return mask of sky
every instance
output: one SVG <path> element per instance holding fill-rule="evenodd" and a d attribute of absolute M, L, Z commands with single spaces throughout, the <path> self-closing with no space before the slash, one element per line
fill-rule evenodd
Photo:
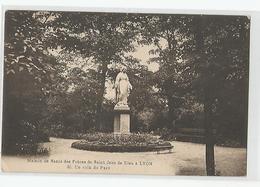
<path fill-rule="evenodd" d="M 132 56 L 138 59 L 140 59 L 141 64 L 147 66 L 149 71 L 155 72 L 159 70 L 159 64 L 154 62 L 155 63 L 148 63 L 149 59 L 150 58 L 154 56 L 150 54 L 149 55 L 149 51 L 154 48 L 152 47 L 154 46 L 143 45 L 145 46 L 138 46 L 136 49 L 136 51 L 131 53 Z"/>

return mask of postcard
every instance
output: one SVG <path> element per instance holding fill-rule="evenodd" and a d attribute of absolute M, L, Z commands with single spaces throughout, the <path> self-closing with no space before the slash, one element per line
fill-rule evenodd
<path fill-rule="evenodd" d="M 251 18 L 247 15 L 173 14 L 167 13 L 101 12 L 85 11 L 23 10 L 9 9 L 4 12 L 4 42 L 2 146 L 2 171 L 8 172 L 86 173 L 159 175 L 182 176 L 247 176 L 249 67 L 250 32 Z"/>

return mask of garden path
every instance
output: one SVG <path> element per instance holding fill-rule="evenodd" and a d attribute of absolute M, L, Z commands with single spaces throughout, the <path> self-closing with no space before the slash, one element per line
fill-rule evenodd
<path fill-rule="evenodd" d="M 172 142 L 174 148 L 172 153 L 165 152 L 158 154 L 154 152 L 138 153 L 110 153 L 79 150 L 71 148 L 71 143 L 77 140 L 70 139 L 52 138 L 50 142 L 40 144 L 41 147 L 49 149 L 50 151 L 48 156 L 33 156 L 29 157 L 19 156 L 4 156 L 2 159 L 2 169 L 8 171 L 13 170 L 17 171 L 34 172 L 57 172 L 70 173 L 74 172 L 79 173 L 89 173 L 136 174 L 136 173 L 143 174 L 174 175 L 205 175 L 205 146 L 201 144 L 182 142 Z M 217 174 L 224 176 L 244 176 L 246 173 L 246 149 L 242 148 L 229 148 L 216 146 L 215 148 L 216 166 Z M 77 163 L 80 162 L 86 162 L 91 160 L 92 164 Z M 118 161 L 122 161 L 122 164 L 118 165 Z M 66 160 L 72 163 L 65 163 Z M 49 163 L 45 163 L 46 159 Z M 97 169 L 93 169 L 95 165 Z"/>

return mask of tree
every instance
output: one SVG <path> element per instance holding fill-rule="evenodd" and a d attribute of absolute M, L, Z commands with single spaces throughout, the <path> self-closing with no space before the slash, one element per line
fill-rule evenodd
<path fill-rule="evenodd" d="M 230 103 L 234 97 L 242 99 L 243 105 L 245 109 L 247 105 L 246 97 L 247 99 L 248 71 L 248 51 L 249 47 L 248 44 L 249 40 L 248 35 L 248 19 L 244 17 L 225 17 L 207 16 L 202 16 L 198 17 L 194 17 L 195 39 L 198 52 L 198 56 L 194 64 L 197 77 L 194 83 L 198 86 L 197 91 L 204 104 L 205 125 L 206 157 L 207 175 L 215 175 L 214 147 L 215 141 L 213 133 L 213 129 L 216 128 L 220 129 L 221 123 L 226 120 L 226 115 L 232 113 L 223 114 L 218 113 L 222 107 L 226 107 L 225 103 Z M 238 95 L 234 96 L 234 85 L 235 85 L 246 90 L 240 90 Z M 246 118 L 244 109 L 241 109 L 245 115 L 235 117 L 240 117 L 243 119 L 241 124 L 246 125 Z M 227 128 L 231 128 L 233 119 L 228 116 L 230 120 Z M 235 110 L 237 111 L 241 110 L 239 107 Z M 212 124 L 218 122 L 218 126 Z M 237 102 L 231 105 L 236 106 Z"/>
<path fill-rule="evenodd" d="M 109 67 L 114 66 L 117 64 L 127 65 L 126 61 L 127 59 L 127 53 L 134 50 L 134 42 L 137 36 L 139 27 L 137 20 L 136 22 L 137 17 L 133 15 L 123 14 L 114 14 L 102 13 L 98 14 L 92 13 L 73 13 L 67 14 L 57 13 L 55 21 L 52 25 L 50 34 L 54 34 L 58 36 L 57 39 L 52 41 L 54 47 L 58 45 L 64 50 L 77 52 L 78 51 L 82 54 L 84 58 L 91 58 L 96 65 L 96 70 L 98 73 L 98 77 L 97 77 L 99 85 L 98 97 L 99 99 L 97 107 L 97 121 L 101 118 L 104 99 L 106 89 L 105 84 L 112 77 L 108 77 L 108 73 Z M 100 129 L 102 129 L 102 125 L 100 121 Z"/>
<path fill-rule="evenodd" d="M 156 47 L 150 53 L 158 56 L 150 60 L 160 63 L 160 67 L 159 71 L 155 73 L 156 77 L 155 85 L 159 88 L 161 95 L 166 97 L 168 103 L 170 120 L 170 124 L 175 124 L 177 120 L 186 116 L 177 110 L 184 111 L 186 102 L 191 111 L 193 110 L 192 105 L 197 103 L 203 105 L 204 121 L 200 122 L 204 124 L 205 131 L 207 175 L 215 175 L 214 149 L 215 139 L 213 132 L 216 128 L 220 131 L 218 135 L 221 136 L 230 134 L 229 128 L 239 132 L 245 132 L 246 122 L 247 116 L 245 111 L 247 107 L 248 73 L 248 52 L 249 46 L 248 19 L 245 17 L 240 17 L 232 16 L 224 18 L 220 16 L 187 16 L 177 15 L 179 16 L 148 17 L 147 23 L 144 32 L 144 44 L 151 44 Z M 236 133 L 235 137 L 241 137 L 242 134 Z M 239 126 L 243 126 L 243 131 L 239 130 Z M 242 104 L 243 108 L 242 110 L 238 103 Z M 240 119 L 240 123 L 235 119 Z"/>
<path fill-rule="evenodd" d="M 166 99 L 169 111 L 168 114 L 168 127 L 174 130 L 176 127 L 176 122 L 180 119 L 180 114 L 183 108 L 186 95 L 189 86 L 189 82 L 192 77 L 188 74 L 186 61 L 185 56 L 191 51 L 192 47 L 192 42 L 190 38 L 190 32 L 189 27 L 191 20 L 190 16 L 178 15 L 155 15 L 153 16 L 147 16 L 145 24 L 143 31 L 143 39 L 142 43 L 154 46 L 150 53 L 150 54 L 155 56 L 149 60 L 151 62 L 155 62 L 160 64 L 159 71 L 154 73 L 154 83 L 159 90 L 158 92 L 160 93 L 162 97 Z"/>
<path fill-rule="evenodd" d="M 54 75 L 54 70 L 57 65 L 54 57 L 48 54 L 46 42 L 45 31 L 46 21 L 51 16 L 47 13 L 43 13 L 40 17 L 36 12 L 30 11 L 6 11 L 4 54 L 4 97 L 3 120 L 3 126 L 5 145 L 9 147 L 14 147 L 18 142 L 31 141 L 31 133 L 24 129 L 36 129 L 37 133 L 40 127 L 39 122 L 42 118 L 45 112 L 46 107 L 46 103 L 44 98 L 48 93 L 52 86 L 50 83 L 57 73 Z M 38 134 L 36 141 L 40 141 L 40 134 Z M 4 151 L 9 150 L 4 147 Z M 47 19 L 43 22 L 43 18 Z"/>

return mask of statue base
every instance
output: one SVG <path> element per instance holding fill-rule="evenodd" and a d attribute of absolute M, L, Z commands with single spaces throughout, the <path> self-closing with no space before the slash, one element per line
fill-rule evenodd
<path fill-rule="evenodd" d="M 119 134 L 117 135 L 124 134 L 130 134 L 130 108 L 126 105 L 118 106 L 116 105 L 114 109 L 114 134 Z"/>

